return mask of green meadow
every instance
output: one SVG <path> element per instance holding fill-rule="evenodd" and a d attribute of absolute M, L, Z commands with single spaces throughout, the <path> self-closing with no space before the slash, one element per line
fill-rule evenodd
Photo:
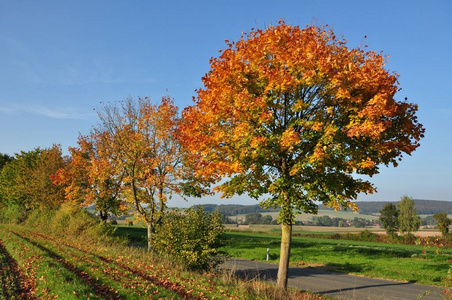
<path fill-rule="evenodd" d="M 452 256 L 452 249 L 442 249 L 437 254 L 434 248 L 428 248 L 418 245 L 388 244 L 384 243 L 344 240 L 339 240 L 321 237 L 321 235 L 329 235 L 336 233 L 356 232 L 361 230 L 354 228 L 328 228 L 309 226 L 294 226 L 294 233 L 290 260 L 291 266 L 320 268 L 326 270 L 376 278 L 380 278 L 433 285 L 443 286 L 447 276 L 450 265 L 449 260 Z M 280 240 L 280 230 L 278 225 L 253 225 L 249 227 L 235 227 L 235 225 L 229 225 L 223 237 L 223 245 L 222 249 L 228 256 L 253 260 L 266 261 L 267 247 L 270 252 L 269 261 L 275 263 L 279 262 Z M 134 243 L 144 239 L 146 232 L 145 228 L 131 227 L 118 227 L 117 233 L 130 238 Z M 316 234 L 316 237 L 306 236 Z"/>
<path fill-rule="evenodd" d="M 327 270 L 371 277 L 413 282 L 442 286 L 449 269 L 449 259 L 452 255 L 452 249 L 443 250 L 439 253 L 435 253 L 434 249 L 429 249 L 422 246 L 393 244 L 344 240 L 339 240 L 315 237 L 294 236 L 292 242 L 291 259 L 291 266 L 308 267 L 313 267 Z M 266 260 L 267 247 L 270 252 L 270 262 L 277 263 L 279 258 L 280 244 L 280 238 L 278 234 L 264 233 L 236 232 L 227 232 L 224 236 L 224 243 L 223 250 L 233 257 L 262 261 Z"/>

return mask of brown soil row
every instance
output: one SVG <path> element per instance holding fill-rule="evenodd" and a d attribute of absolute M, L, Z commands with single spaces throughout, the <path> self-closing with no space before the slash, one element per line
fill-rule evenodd
<path fill-rule="evenodd" d="M 34 295 L 35 295 L 35 282 L 32 277 L 25 276 L 21 270 L 18 264 L 15 259 L 11 256 L 4 245 L 3 241 L 0 238 L 0 257 L 2 258 L 0 262 L 0 279 L 2 291 L 0 295 L 7 299 L 15 298 L 28 300 L 32 300 L 37 299 Z"/>

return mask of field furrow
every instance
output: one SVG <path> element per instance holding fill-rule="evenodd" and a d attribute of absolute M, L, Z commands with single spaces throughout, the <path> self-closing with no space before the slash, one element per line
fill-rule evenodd
<path fill-rule="evenodd" d="M 104 291 L 107 286 L 110 287 L 110 297 L 113 290 L 127 290 L 127 298 L 131 299 L 154 298 L 158 295 L 168 298 L 199 299 L 206 298 L 191 294 L 194 291 L 179 283 L 167 279 L 152 275 L 110 258 L 85 250 L 79 246 L 71 245 L 62 239 L 60 239 L 37 232 L 30 232 L 22 231 L 21 233 L 15 232 L 14 233 L 46 252 L 72 271 L 80 276 L 89 284 L 99 291 Z M 98 287 L 100 281 L 104 281 L 104 287 Z M 33 236 L 33 240 L 26 236 L 27 235 Z"/>
<path fill-rule="evenodd" d="M 124 263 L 119 260 L 114 260 L 110 258 L 92 253 L 80 248 L 67 244 L 67 246 L 82 252 L 88 255 L 92 255 L 108 266 L 113 265 L 120 268 L 126 272 L 133 275 L 142 280 L 175 292 L 185 299 L 204 299 L 186 292 L 186 287 L 181 284 L 173 282 L 168 281 L 153 275 L 151 275 L 135 268 L 130 267 Z"/>
<path fill-rule="evenodd" d="M 199 282 L 191 278 L 184 277 L 176 270 L 165 268 L 154 268 L 154 264 L 144 263 L 142 259 L 137 259 L 132 255 L 127 255 L 123 253 L 121 255 L 113 254 L 108 251 L 102 253 L 102 250 L 94 247 L 90 244 L 85 244 L 69 242 L 65 239 L 44 234 L 40 232 L 33 231 L 29 233 L 36 239 L 43 243 L 47 243 L 58 252 L 70 254 L 75 257 L 75 261 L 82 262 L 84 266 L 89 265 L 89 272 L 101 269 L 105 273 L 96 276 L 111 277 L 114 281 L 121 282 L 121 287 L 141 297 L 148 295 L 163 295 L 166 293 L 171 292 L 184 299 L 210 299 L 209 292 L 215 293 L 220 289 L 222 296 L 231 299 L 238 298 L 229 293 L 224 285 L 209 278 L 205 279 L 207 284 L 211 286 L 210 291 L 200 287 Z"/>
<path fill-rule="evenodd" d="M 47 248 L 36 242 L 16 232 L 11 232 L 14 234 L 30 243 L 46 253 L 52 258 L 59 262 L 63 266 L 69 271 L 76 275 L 79 278 L 88 285 L 93 288 L 97 295 L 101 295 L 105 299 L 113 300 L 116 299 L 120 299 L 120 296 L 111 288 L 99 282 L 88 274 L 74 265 L 65 260 L 63 257 Z"/>
<path fill-rule="evenodd" d="M 0 282 L 1 288 L 0 299 L 37 299 L 33 296 L 34 294 L 34 288 L 35 284 L 33 280 L 22 273 L 19 266 L 16 261 L 9 253 L 5 247 L 3 242 L 0 238 Z"/>
<path fill-rule="evenodd" d="M 293 292 L 289 294 L 275 289 L 264 283 L 241 281 L 231 274 L 211 272 L 202 273 L 189 271 L 174 261 L 143 249 L 125 246 L 126 243 L 114 237 L 106 242 L 86 236 L 80 237 L 61 237 L 23 226 L 2 224 L 0 228 L 0 238 L 5 246 L 0 250 L 2 262 L 15 260 L 19 269 L 35 286 L 33 295 L 38 299 L 190 299 L 198 300 L 217 299 L 237 300 L 242 299 L 321 299 L 317 296 Z M 0 278 L 8 287 L 0 299 L 22 299 L 10 295 L 21 295 L 19 286 L 8 284 L 18 278 L 9 270 Z M 7 253 L 12 257 L 7 259 Z M 254 294 L 257 289 L 259 294 Z"/>
<path fill-rule="evenodd" d="M 86 282 L 69 270 L 56 259 L 50 256 L 48 252 L 35 245 L 28 240 L 20 237 L 8 231 L 0 231 L 0 237 L 4 242 L 5 248 L 17 262 L 23 274 L 30 280 L 35 283 L 34 296 L 39 299 L 56 299 L 65 294 L 65 299 L 106 299 L 102 295 L 98 295 L 93 287 L 84 283 Z"/>

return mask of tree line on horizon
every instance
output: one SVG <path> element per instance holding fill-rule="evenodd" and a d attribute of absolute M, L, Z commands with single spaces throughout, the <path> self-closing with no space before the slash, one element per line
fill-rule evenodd
<path fill-rule="evenodd" d="M 263 208 L 258 204 L 252 205 L 228 204 L 198 204 L 194 207 L 203 207 L 204 210 L 208 212 L 218 212 L 223 215 L 228 216 L 234 216 L 240 214 L 258 213 L 265 212 L 277 212 L 280 210 L 276 208 L 271 208 L 267 209 Z"/>
<path fill-rule="evenodd" d="M 232 216 L 242 214 L 268 212 L 278 212 L 280 208 L 274 208 L 264 209 L 258 204 L 245 205 L 237 204 L 198 204 L 194 206 L 199 206 L 203 207 L 205 211 L 212 212 L 218 211 L 221 215 Z M 445 212 L 448 214 L 452 215 L 452 201 L 438 200 L 433 200 L 413 199 L 415 205 L 418 213 L 421 215 L 432 215 L 441 212 Z M 358 208 L 357 212 L 371 215 L 380 213 L 380 212 L 386 204 L 391 203 L 395 204 L 399 201 L 356 201 L 355 203 Z M 334 209 L 320 204 L 319 207 L 320 210 L 334 210 Z"/>
<path fill-rule="evenodd" d="M 423 199 L 413 199 L 415 205 L 418 213 L 421 215 L 432 215 L 441 212 L 445 212 L 452 215 L 452 201 L 427 200 Z M 390 203 L 395 204 L 399 201 L 358 201 L 355 202 L 359 212 L 363 214 L 375 214 L 380 212 L 386 204 Z M 321 206 L 322 209 L 331 209 L 327 207 Z"/>

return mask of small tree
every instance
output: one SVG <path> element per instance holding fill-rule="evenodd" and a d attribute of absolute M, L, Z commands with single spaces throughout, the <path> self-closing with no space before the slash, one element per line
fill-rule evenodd
<path fill-rule="evenodd" d="M 80 136 L 78 140 L 78 147 L 70 147 L 69 149 L 71 156 L 69 163 L 63 168 L 59 169 L 52 177 L 54 184 L 65 186 L 65 197 L 67 201 L 80 206 L 86 206 L 94 204 L 101 220 L 106 221 L 110 212 L 116 215 L 121 214 L 122 203 L 120 202 L 122 182 L 122 176 L 112 176 L 114 163 L 106 164 L 103 165 L 104 170 L 98 173 L 94 168 L 103 157 L 99 153 L 97 148 L 101 143 L 97 136 L 93 135 L 91 136 Z M 105 170 L 107 167 L 110 171 Z"/>
<path fill-rule="evenodd" d="M 271 224 L 272 220 L 273 220 L 272 216 L 268 215 L 266 215 L 262 217 L 261 222 L 263 224 Z"/>
<path fill-rule="evenodd" d="M 398 204 L 399 213 L 398 217 L 399 227 L 399 231 L 405 234 L 408 234 L 414 231 L 418 230 L 422 222 L 421 218 L 418 216 L 413 199 L 407 196 L 403 196 Z"/>
<path fill-rule="evenodd" d="M 356 217 L 353 220 L 353 226 L 357 228 L 364 228 L 366 227 L 366 223 L 365 219 L 360 218 Z"/>
<path fill-rule="evenodd" d="M 385 228 L 387 234 L 392 238 L 394 238 L 399 227 L 399 222 L 398 218 L 399 216 L 399 212 L 396 206 L 397 205 L 391 204 L 393 203 L 389 203 L 384 206 L 382 210 L 380 211 L 381 215 L 379 219 L 382 223 L 384 228 Z"/>
<path fill-rule="evenodd" d="M 449 231 L 449 225 L 451 224 L 452 220 L 448 218 L 447 213 L 443 212 L 439 212 L 441 213 L 436 213 L 433 217 L 437 223 L 437 226 L 440 231 L 444 237 L 445 236 L 448 235 Z"/>
<path fill-rule="evenodd" d="M 86 186 L 85 192 L 96 204 L 105 209 L 114 207 L 122 210 L 129 209 L 135 212 L 135 216 L 146 224 L 148 229 L 148 249 L 152 249 L 152 235 L 162 215 L 166 209 L 166 203 L 173 193 L 181 192 L 179 183 L 182 173 L 182 157 L 179 144 L 176 137 L 177 129 L 179 122 L 178 109 L 169 97 L 163 97 L 159 104 L 154 104 L 147 98 L 135 100 L 130 98 L 123 102 L 105 106 L 98 114 L 101 122 L 87 137 L 81 137 L 79 141 L 80 149 L 74 152 L 80 159 L 76 171 L 85 170 L 88 175 L 82 186 Z M 74 188 L 76 198 L 79 191 L 79 185 Z M 84 159 L 87 154 L 88 158 Z"/>
<path fill-rule="evenodd" d="M 260 224 L 262 220 L 262 214 L 258 213 L 250 213 L 245 215 L 245 223 L 248 224 Z"/>

